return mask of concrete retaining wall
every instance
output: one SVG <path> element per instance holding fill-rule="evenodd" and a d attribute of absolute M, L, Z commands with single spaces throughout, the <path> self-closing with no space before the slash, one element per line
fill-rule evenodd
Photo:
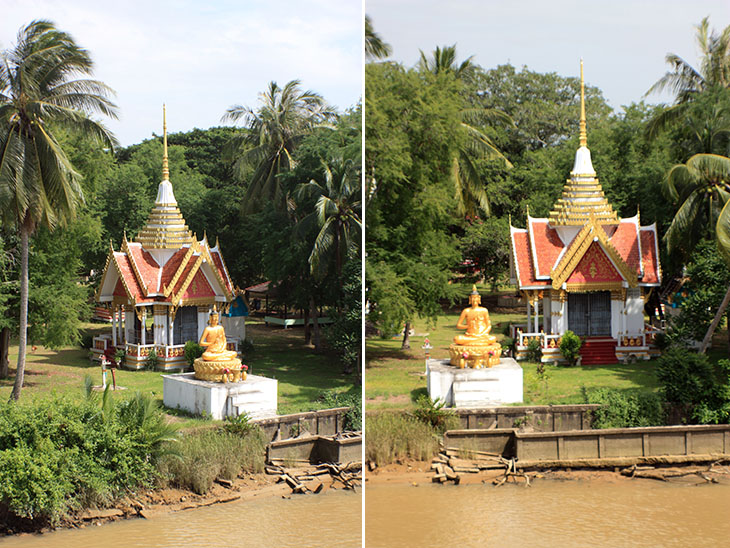
<path fill-rule="evenodd" d="M 444 435 L 444 446 L 448 449 L 459 449 L 464 451 L 466 455 L 470 451 L 477 451 L 497 454 L 505 456 L 512 456 L 514 453 L 514 429 L 498 429 L 484 430 L 480 429 L 464 430 L 453 430 L 447 431 Z"/>
<path fill-rule="evenodd" d="M 297 464 L 326 462 L 339 463 L 360 462 L 362 458 L 362 434 L 358 433 L 350 433 L 341 437 L 335 436 L 307 436 L 272 442 L 267 446 L 267 462 L 278 464 Z"/>
<path fill-rule="evenodd" d="M 687 455 L 730 454 L 730 425 L 697 425 L 614 429 L 545 433 L 532 433 L 514 432 L 515 455 L 519 461 L 601 459 L 628 457 L 649 457 L 671 455 Z"/>
<path fill-rule="evenodd" d="M 304 432 L 308 432 L 313 435 L 328 436 L 344 431 L 344 416 L 349 410 L 348 406 L 317 411 L 278 416 L 271 418 L 251 421 L 260 426 L 268 440 L 293 438 Z"/>
<path fill-rule="evenodd" d="M 574 430 L 590 430 L 592 422 L 592 412 L 600 407 L 599 405 L 587 404 L 581 405 L 524 406 L 483 408 L 479 409 L 460 409 L 454 410 L 460 419 L 462 429 L 502 429 L 521 428 L 539 432 L 548 432 Z"/>

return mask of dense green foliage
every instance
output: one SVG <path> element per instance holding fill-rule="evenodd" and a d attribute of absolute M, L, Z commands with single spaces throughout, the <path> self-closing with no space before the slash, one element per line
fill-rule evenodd
<path fill-rule="evenodd" d="M 430 426 L 436 432 L 441 435 L 448 430 L 458 428 L 459 424 L 459 419 L 451 409 L 445 409 L 445 401 L 438 399 L 433 401 L 427 394 L 420 394 L 416 401 L 416 407 L 413 412 L 413 416 L 420 421 Z"/>
<path fill-rule="evenodd" d="M 568 330 L 563 333 L 560 344 L 560 350 L 564 359 L 567 360 L 569 365 L 575 365 L 580 354 L 579 354 L 582 342 L 580 338 L 573 332 Z"/>
<path fill-rule="evenodd" d="M 583 392 L 585 403 L 602 405 L 593 414 L 592 428 L 620 428 L 650 426 L 659 426 L 665 424 L 665 417 L 662 399 L 659 395 L 645 392 L 621 390 L 608 388 L 596 388 L 588 390 L 584 388 Z"/>
<path fill-rule="evenodd" d="M 53 523 L 70 510 L 87 507 L 92 504 L 103 505 L 137 486 L 152 486 L 158 477 L 156 462 L 170 451 L 169 442 L 177 438 L 174 428 L 168 425 L 153 400 L 146 396 L 138 395 L 129 400 L 117 403 L 112 401 L 108 391 L 103 398 L 92 397 L 83 403 L 75 403 L 67 399 L 55 398 L 30 405 L 0 404 L 0 505 L 16 516 L 32 521 Z"/>
<path fill-rule="evenodd" d="M 365 459 L 379 466 L 392 463 L 399 459 L 410 458 L 418 460 L 427 460 L 433 457 L 438 450 L 438 439 L 435 431 L 427 424 L 413 417 L 398 413 L 383 412 L 369 415 L 367 422 L 367 430 L 365 438 Z"/>

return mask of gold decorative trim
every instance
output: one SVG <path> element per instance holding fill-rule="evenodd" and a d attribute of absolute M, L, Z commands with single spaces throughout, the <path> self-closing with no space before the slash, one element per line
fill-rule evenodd
<path fill-rule="evenodd" d="M 553 289 L 558 289 L 566 282 L 596 238 L 617 269 L 619 273 L 626 281 L 630 287 L 637 287 L 638 283 L 637 274 L 623 260 L 594 216 L 591 216 L 590 220 L 579 232 L 559 263 L 551 272 L 552 285 Z M 584 283 L 568 285 L 575 287 L 582 286 L 609 286 L 617 288 L 623 287 L 621 283 L 613 282 L 600 284 Z"/>
<path fill-rule="evenodd" d="M 105 282 L 108 271 L 109 265 L 111 261 L 114 254 L 113 246 L 111 240 L 109 242 L 109 248 L 110 250 L 107 256 L 101 281 L 95 293 L 95 301 L 99 301 L 101 297 L 101 292 Z M 113 295 L 113 289 L 112 291 L 112 297 Z"/>
<path fill-rule="evenodd" d="M 586 292 L 609 291 L 616 291 L 622 289 L 621 282 L 605 282 L 601 283 L 570 283 L 566 284 L 566 290 L 569 292 Z"/>
<path fill-rule="evenodd" d="M 203 256 L 199 255 L 188 275 L 184 281 L 176 295 L 172 296 L 172 302 L 175 306 L 180 302 L 181 296 L 189 286 L 200 267 L 203 260 Z"/>
<path fill-rule="evenodd" d="M 163 293 L 166 298 L 171 295 L 177 283 L 194 252 L 193 244 L 191 244 L 183 258 L 169 285 L 163 284 Z"/>
<path fill-rule="evenodd" d="M 133 295 L 128 285 L 126 280 L 122 274 L 122 270 L 118 263 L 116 256 L 113 253 L 112 258 L 114 263 L 117 270 L 118 275 L 127 294 L 129 300 L 133 305 L 136 304 L 136 300 Z"/>

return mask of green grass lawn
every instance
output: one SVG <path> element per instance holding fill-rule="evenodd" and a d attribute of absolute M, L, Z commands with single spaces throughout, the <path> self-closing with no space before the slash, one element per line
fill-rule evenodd
<path fill-rule="evenodd" d="M 411 337 L 411 350 L 400 350 L 402 336 L 387 340 L 369 337 L 366 342 L 365 396 L 367 410 L 392 409 L 411 409 L 418 394 L 426 394 L 425 355 L 422 345 L 427 336 L 432 346 L 431 358 L 448 359 L 448 346 L 459 331 L 455 327 L 458 317 L 455 312 L 439 316 L 436 327 L 429 328 L 425 321 L 416 321 L 414 325 L 415 335 Z M 524 404 L 532 405 L 584 403 L 582 389 L 602 387 L 655 392 L 659 386 L 655 373 L 656 359 L 629 364 L 599 365 L 576 367 L 546 365 L 547 382 L 538 378 L 535 363 L 519 362 L 523 369 Z M 502 341 L 508 323 L 526 321 L 524 314 L 496 312 L 490 312 L 492 331 Z M 715 346 L 708 354 L 713 361 L 727 356 L 727 330 L 717 331 L 713 341 Z"/>
<path fill-rule="evenodd" d="M 345 392 L 352 387 L 353 377 L 342 375 L 342 369 L 335 355 L 330 352 L 317 353 L 310 347 L 304 346 L 302 328 L 266 327 L 261 320 L 249 319 L 247 323 L 247 337 L 254 342 L 254 351 L 243 360 L 254 374 L 278 379 L 279 403 L 279 412 L 283 414 L 318 408 L 316 400 L 324 390 L 333 390 Z M 69 395 L 82 399 L 85 375 L 91 375 L 95 385 L 101 385 L 101 368 L 95 361 L 92 366 L 87 351 L 76 346 L 54 350 L 38 346 L 34 351 L 30 346 L 27 355 L 24 387 L 20 399 L 26 401 L 58 395 Z M 127 389 L 116 392 L 115 397 L 125 398 L 137 391 L 151 394 L 162 402 L 163 381 L 161 373 L 152 371 L 130 371 L 122 369 L 117 371 L 117 384 Z M 10 350 L 11 377 L 0 381 L 0 398 L 9 399 L 14 379 L 14 367 L 17 362 L 17 345 Z M 110 327 L 102 324 L 88 323 L 84 328 L 95 335 L 109 331 Z"/>

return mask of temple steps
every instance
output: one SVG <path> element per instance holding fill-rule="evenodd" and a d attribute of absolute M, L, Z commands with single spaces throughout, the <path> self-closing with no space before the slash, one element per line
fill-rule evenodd
<path fill-rule="evenodd" d="M 618 362 L 615 351 L 617 344 L 616 340 L 609 338 L 584 338 L 580 351 L 582 365 L 614 364 Z"/>

